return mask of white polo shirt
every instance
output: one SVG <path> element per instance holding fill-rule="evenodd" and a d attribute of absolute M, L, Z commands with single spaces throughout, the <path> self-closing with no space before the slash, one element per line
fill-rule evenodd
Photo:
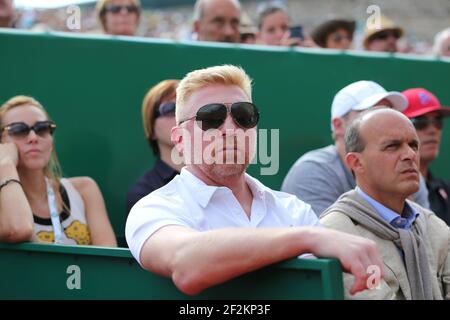
<path fill-rule="evenodd" d="M 126 223 L 126 239 L 133 256 L 139 261 L 141 248 L 147 239 L 160 228 L 169 225 L 180 225 L 199 231 L 205 231 L 223 228 L 238 227 L 256 228 L 269 227 L 318 226 L 319 220 L 309 204 L 304 203 L 295 196 L 283 192 L 273 191 L 246 173 L 245 178 L 253 195 L 250 220 L 228 187 L 209 186 L 186 169 L 184 167 L 175 178 L 165 186 L 151 193 L 136 203 L 131 210 Z"/>

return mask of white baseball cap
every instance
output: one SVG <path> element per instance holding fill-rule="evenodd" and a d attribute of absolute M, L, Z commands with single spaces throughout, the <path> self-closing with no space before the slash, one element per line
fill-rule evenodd
<path fill-rule="evenodd" d="M 393 91 L 388 92 L 378 84 L 372 81 L 368 81 L 362 80 L 349 84 L 338 92 L 334 97 L 331 110 L 331 119 L 339 118 L 354 110 L 358 111 L 365 110 L 377 104 L 381 100 L 386 99 L 390 101 L 394 109 L 395 109 L 401 112 L 406 109 L 408 102 L 405 96 L 399 92 Z"/>

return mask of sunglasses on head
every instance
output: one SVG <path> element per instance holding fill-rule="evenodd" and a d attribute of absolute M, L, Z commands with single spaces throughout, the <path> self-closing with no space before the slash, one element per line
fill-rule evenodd
<path fill-rule="evenodd" d="M 159 107 L 155 108 L 155 119 L 161 116 L 174 115 L 176 109 L 176 105 L 175 102 L 167 102 L 160 104 Z"/>
<path fill-rule="evenodd" d="M 433 125 L 436 129 L 441 130 L 443 127 L 443 117 L 427 118 L 429 117 L 415 117 L 417 118 L 412 118 L 411 121 L 416 129 L 417 130 L 422 130 L 426 128 L 430 125 Z"/>
<path fill-rule="evenodd" d="M 110 12 L 114 14 L 118 14 L 119 13 L 124 9 L 129 13 L 137 13 L 138 11 L 138 7 L 134 5 L 110 5 L 105 7 L 105 12 Z"/>
<path fill-rule="evenodd" d="M 11 137 L 22 138 L 28 136 L 28 135 L 32 129 L 36 135 L 43 137 L 50 135 L 52 135 L 56 128 L 56 124 L 51 121 L 37 121 L 33 126 L 29 126 L 23 122 L 17 122 L 9 124 L 5 126 L 1 129 L 1 133 L 6 130 Z"/>
<path fill-rule="evenodd" d="M 211 129 L 217 129 L 222 126 L 226 119 L 229 112 L 235 123 L 241 128 L 248 129 L 255 127 L 259 120 L 259 113 L 255 105 L 249 102 L 236 102 L 234 103 L 212 103 L 201 107 L 197 112 L 195 116 L 184 120 L 179 123 L 180 124 L 195 118 L 200 128 L 204 131 Z"/>

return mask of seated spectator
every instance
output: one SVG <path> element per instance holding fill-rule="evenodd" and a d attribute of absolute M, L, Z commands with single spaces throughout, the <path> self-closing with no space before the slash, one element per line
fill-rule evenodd
<path fill-rule="evenodd" d="M 438 99 L 430 92 L 422 88 L 414 88 L 402 92 L 404 96 L 408 99 L 408 108 L 402 112 L 412 121 L 416 129 L 420 142 L 420 170 L 422 175 L 425 179 L 428 190 L 428 198 L 430 205 L 430 209 L 450 226 L 450 183 L 446 180 L 435 177 L 431 172 L 429 168 L 431 162 L 437 158 L 439 151 L 444 117 L 450 116 L 450 108 L 442 106 Z"/>
<path fill-rule="evenodd" d="M 99 0 L 96 7 L 97 13 L 103 29 L 106 34 L 115 35 L 134 36 L 137 31 L 139 23 L 141 11 L 140 2 L 139 0 Z"/>
<path fill-rule="evenodd" d="M 1 140 L 0 151 L 0 241 L 12 243 L 29 241 L 68 244 L 107 246 L 116 246 L 116 239 L 108 218 L 102 195 L 95 181 L 88 177 L 62 178 L 53 143 L 53 134 L 56 127 L 41 104 L 31 97 L 15 96 L 0 107 Z"/>
<path fill-rule="evenodd" d="M 245 172 L 254 155 L 256 147 L 256 128 L 259 118 L 258 110 L 251 101 L 251 81 L 243 70 L 234 66 L 219 66 L 190 72 L 180 83 L 177 89 L 176 127 L 172 128 L 172 140 L 178 150 L 182 152 L 186 165 L 171 182 L 140 200 L 132 209 L 126 224 L 126 238 L 132 254 L 146 270 L 172 278 L 176 286 L 185 294 L 196 294 L 207 288 L 270 264 L 306 253 L 312 253 L 318 256 L 340 258 L 344 269 L 356 275 L 353 291 L 357 292 L 366 288 L 367 275 L 366 268 L 373 264 L 382 267 L 376 249 L 370 241 L 317 227 L 317 218 L 309 205 L 293 196 L 271 190 Z"/>
<path fill-rule="evenodd" d="M 368 111 L 352 122 L 347 129 L 345 137 L 346 156 L 345 161 L 356 177 L 357 187 L 343 195 L 320 216 L 323 226 L 375 241 L 381 253 L 385 269 L 384 280 L 371 282 L 370 289 L 351 296 L 348 289 L 352 279 L 352 275 L 344 275 L 345 290 L 347 298 L 362 299 L 439 300 L 450 299 L 450 228 L 432 212 L 406 199 L 419 189 L 419 139 L 413 126 L 406 116 L 399 112 L 387 108 Z M 375 268 L 370 272 L 377 273 Z"/>
<path fill-rule="evenodd" d="M 223 42 L 238 43 L 240 42 L 240 31 L 241 5 L 238 0 L 197 0 L 194 9 L 194 16 L 193 31 L 196 35 L 196 40 L 201 41 Z"/>
<path fill-rule="evenodd" d="M 250 44 L 255 44 L 256 42 L 256 37 L 257 29 L 254 25 L 251 19 L 247 14 L 243 12 L 242 15 L 240 26 L 240 41 L 241 43 Z"/>
<path fill-rule="evenodd" d="M 391 20 L 384 16 L 380 16 L 380 25 L 366 25 L 363 44 L 365 49 L 369 51 L 391 52 L 393 53 L 398 51 L 397 41 L 401 38 L 403 34 L 403 30 L 392 22 Z"/>
<path fill-rule="evenodd" d="M 433 50 L 433 54 L 439 56 L 450 57 L 450 28 L 447 28 L 436 34 L 434 41 Z"/>
<path fill-rule="evenodd" d="M 149 90 L 144 99 L 142 107 L 142 115 L 145 135 L 156 158 L 153 168 L 142 175 L 134 185 L 129 189 L 127 197 L 127 215 L 135 203 L 142 198 L 153 191 L 165 185 L 169 182 L 179 173 L 181 166 L 176 164 L 172 161 L 171 153 L 174 145 L 171 141 L 171 129 L 176 125 L 175 120 L 175 110 L 176 90 L 179 80 L 164 80 L 153 87 Z"/>
<path fill-rule="evenodd" d="M 292 35 L 291 32 L 287 10 L 283 5 L 278 2 L 270 2 L 261 4 L 258 10 L 258 23 L 257 43 L 276 46 L 301 46 L 310 47 L 314 45 L 310 39 L 303 33 L 303 29 L 299 26 L 299 30 L 302 30 L 300 35 Z"/>
<path fill-rule="evenodd" d="M 14 27 L 14 18 L 15 12 L 13 2 L 12 0 L 0 0 L 0 28 L 10 28 Z"/>
<path fill-rule="evenodd" d="M 331 19 L 322 23 L 318 26 L 311 32 L 311 36 L 314 42 L 320 47 L 325 48 L 346 50 L 351 48 L 352 45 L 353 35 L 355 28 L 355 20 L 335 19 Z"/>
<path fill-rule="evenodd" d="M 331 110 L 331 118 L 332 134 L 335 144 L 308 152 L 299 158 L 289 171 L 282 184 L 282 191 L 294 194 L 300 199 L 310 204 L 318 216 L 344 193 L 355 188 L 355 179 L 345 164 L 345 154 L 344 137 L 345 129 L 361 111 L 374 107 L 390 107 L 400 111 L 404 110 L 408 104 L 406 99 L 400 92 L 388 92 L 378 84 L 372 81 L 357 81 L 341 89 L 334 97 Z M 421 188 L 414 198 L 421 205 L 428 207 L 427 193 L 425 183 L 421 178 Z"/>

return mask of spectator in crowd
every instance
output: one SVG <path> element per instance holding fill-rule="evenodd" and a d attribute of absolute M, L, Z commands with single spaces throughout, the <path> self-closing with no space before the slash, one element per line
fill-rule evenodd
<path fill-rule="evenodd" d="M 242 12 L 242 16 L 240 26 L 240 41 L 241 43 L 250 44 L 254 44 L 256 43 L 256 39 L 257 29 L 254 25 L 253 22 L 249 16 L 244 12 Z"/>
<path fill-rule="evenodd" d="M 335 49 L 346 50 L 351 48 L 353 39 L 353 35 L 355 28 L 355 20 L 335 19 L 331 19 L 322 23 L 318 26 L 311 32 L 311 36 L 313 40 L 319 47 L 326 48 Z"/>
<path fill-rule="evenodd" d="M 355 181 L 350 171 L 345 164 L 345 157 L 344 134 L 346 128 L 361 111 L 374 107 L 386 106 L 401 111 L 407 107 L 407 99 L 400 92 L 388 92 L 378 84 L 372 81 L 357 81 L 341 89 L 334 97 L 331 110 L 331 120 L 332 134 L 335 144 L 308 152 L 299 158 L 289 171 L 283 182 L 282 190 L 295 195 L 300 199 L 310 204 L 317 215 L 320 215 L 323 211 L 337 200 L 339 196 L 355 187 Z M 423 179 L 421 179 L 421 189 L 415 196 L 415 200 L 425 207 L 429 206 L 427 198 L 426 186 Z"/>
<path fill-rule="evenodd" d="M 15 96 L 0 107 L 1 140 L 0 151 L 0 241 L 12 243 L 30 241 L 69 244 L 109 246 L 117 246 L 113 230 L 109 221 L 102 195 L 95 181 L 88 177 L 62 178 L 53 143 L 53 133 L 56 127 L 41 104 L 33 98 L 24 96 Z"/>
<path fill-rule="evenodd" d="M 137 31 L 139 23 L 141 11 L 140 0 L 99 0 L 96 7 L 99 19 L 105 33 L 112 35 L 117 35 L 134 36 Z"/>
<path fill-rule="evenodd" d="M 443 30 L 436 34 L 434 41 L 433 50 L 433 54 L 439 56 L 441 56 L 450 57 L 450 28 L 448 28 Z"/>
<path fill-rule="evenodd" d="M 365 49 L 369 51 L 391 52 L 393 53 L 398 51 L 397 41 L 401 38 L 403 34 L 403 30 L 401 28 L 394 24 L 394 22 L 384 16 L 380 16 L 379 21 L 374 21 L 375 23 L 366 25 L 363 44 Z"/>
<path fill-rule="evenodd" d="M 197 0 L 194 9 L 194 17 L 193 30 L 196 35 L 198 41 L 226 42 L 235 43 L 240 43 L 240 31 L 241 5 L 238 0 Z"/>
<path fill-rule="evenodd" d="M 179 82 L 178 80 L 164 80 L 153 87 L 149 90 L 144 99 L 142 107 L 142 114 L 144 130 L 146 138 L 156 158 L 153 168 L 142 175 L 134 185 L 130 189 L 127 196 L 127 215 L 135 203 L 151 192 L 165 185 L 173 179 L 180 171 L 181 165 L 175 164 L 171 157 L 172 153 L 173 145 L 171 141 L 171 129 L 176 125 L 175 120 L 175 114 L 176 88 Z"/>
<path fill-rule="evenodd" d="M 310 206 L 293 196 L 271 190 L 244 172 L 254 156 L 256 145 L 256 126 L 260 115 L 251 98 L 251 81 L 246 73 L 238 67 L 227 65 L 192 71 L 181 81 L 177 89 L 176 127 L 172 128 L 172 138 L 177 149 L 183 153 L 186 165 L 171 182 L 140 200 L 132 209 L 126 224 L 126 239 L 133 255 L 145 269 L 172 278 L 176 286 L 184 293 L 196 294 L 207 288 L 267 265 L 305 253 L 312 253 L 319 256 L 340 258 L 344 269 L 353 273 L 357 278 L 351 291 L 357 292 L 367 287 L 367 267 L 373 264 L 381 267 L 377 251 L 372 242 L 361 238 L 333 232 L 317 227 L 317 219 Z"/>
<path fill-rule="evenodd" d="M 425 179 L 428 190 L 428 198 L 430 205 L 430 209 L 450 226 L 450 183 L 446 180 L 435 177 L 431 172 L 429 168 L 431 162 L 437 158 L 439 151 L 444 117 L 450 116 L 450 108 L 442 106 L 439 100 L 430 92 L 422 88 L 412 88 L 401 93 L 408 99 L 408 107 L 403 112 L 412 122 L 416 129 L 420 142 L 420 172 Z"/>
<path fill-rule="evenodd" d="M 257 21 L 258 26 L 257 41 L 259 43 L 267 45 L 280 46 L 301 46 L 310 47 L 314 46 L 313 42 L 304 34 L 302 26 L 297 26 L 298 34 L 295 35 L 291 32 L 287 10 L 280 2 L 267 2 L 260 5 L 258 9 L 258 17 Z"/>
<path fill-rule="evenodd" d="M 15 12 L 13 4 L 13 0 L 0 0 L 0 28 L 9 28 L 13 27 L 13 24 Z"/>
<path fill-rule="evenodd" d="M 372 283 L 372 290 L 362 291 L 351 298 L 360 299 L 381 299 L 434 300 L 450 299 L 450 228 L 432 212 L 406 199 L 419 189 L 419 139 L 413 126 L 406 116 L 399 112 L 388 109 L 368 110 L 352 122 L 347 129 L 345 137 L 346 156 L 345 161 L 356 177 L 357 187 L 343 195 L 321 215 L 321 223 L 326 227 L 369 239 L 376 242 L 383 258 L 385 274 L 384 279 L 377 283 Z M 352 275 L 344 275 L 347 297 L 351 297 L 347 292 Z M 376 273 L 376 268 L 371 271 Z"/>

